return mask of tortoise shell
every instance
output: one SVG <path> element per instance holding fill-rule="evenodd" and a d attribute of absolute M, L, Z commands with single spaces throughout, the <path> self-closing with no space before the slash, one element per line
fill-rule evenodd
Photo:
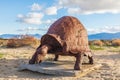
<path fill-rule="evenodd" d="M 90 51 L 88 43 L 88 37 L 87 32 L 85 28 L 77 18 L 70 16 L 64 16 L 53 23 L 48 30 L 48 32 L 44 35 L 42 36 L 41 41 L 41 46 L 46 44 L 52 46 L 52 49 L 48 52 L 56 52 L 60 51 L 65 53 L 70 52 L 75 53 L 82 52 L 86 52 Z"/>

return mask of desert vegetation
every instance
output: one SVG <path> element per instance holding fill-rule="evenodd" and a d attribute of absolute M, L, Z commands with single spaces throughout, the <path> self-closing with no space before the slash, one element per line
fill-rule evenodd
<path fill-rule="evenodd" d="M 9 39 L 4 39 L 0 38 L 0 47 L 2 47 L 15 48 L 20 47 L 27 46 L 36 47 L 40 44 L 40 40 L 28 35 L 22 35 L 22 36 Z M 114 39 L 112 40 L 95 40 L 89 41 L 89 45 L 92 50 L 104 50 L 104 47 L 115 47 L 116 48 L 120 46 L 120 39 Z"/>
<path fill-rule="evenodd" d="M 21 47 L 26 46 L 30 46 L 34 47 L 38 45 L 40 41 L 37 39 L 31 36 L 27 35 L 23 35 L 18 38 L 14 38 L 8 39 L 6 46 L 6 47 L 10 48 Z"/>
<path fill-rule="evenodd" d="M 120 46 L 120 39 L 116 39 L 111 41 L 113 43 L 110 43 L 114 46 Z"/>
<path fill-rule="evenodd" d="M 89 41 L 90 48 L 93 50 L 104 50 L 104 47 L 115 47 L 116 48 L 120 46 L 120 39 L 114 39 L 112 40 L 97 40 Z"/>
<path fill-rule="evenodd" d="M 102 46 L 120 46 L 120 39 L 114 39 L 112 40 L 97 40 L 89 41 L 89 45 Z"/>

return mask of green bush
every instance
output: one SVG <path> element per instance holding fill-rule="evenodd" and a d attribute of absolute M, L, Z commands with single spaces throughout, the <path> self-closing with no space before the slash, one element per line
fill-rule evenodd
<path fill-rule="evenodd" d="M 0 53 L 0 58 L 2 58 L 4 54 Z"/>
<path fill-rule="evenodd" d="M 93 50 L 104 50 L 104 48 L 99 46 L 90 45 L 90 49 Z"/>

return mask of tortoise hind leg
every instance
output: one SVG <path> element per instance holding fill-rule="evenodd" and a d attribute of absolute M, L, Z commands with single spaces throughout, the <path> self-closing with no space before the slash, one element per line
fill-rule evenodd
<path fill-rule="evenodd" d="M 94 63 L 93 56 L 92 52 L 90 51 L 89 55 L 88 53 L 89 64 L 93 64 Z"/>
<path fill-rule="evenodd" d="M 89 64 L 93 64 L 94 63 L 93 58 L 93 56 L 88 56 L 89 62 Z"/>
<path fill-rule="evenodd" d="M 84 54 L 88 57 L 89 60 L 89 64 L 93 64 L 94 63 L 93 56 L 92 52 L 90 51 Z"/>
<path fill-rule="evenodd" d="M 76 61 L 74 66 L 74 70 L 81 70 L 82 62 L 82 58 L 84 56 L 80 53 L 76 54 L 75 58 L 76 56 Z"/>
<path fill-rule="evenodd" d="M 55 56 L 54 61 L 58 61 L 59 55 L 55 54 Z"/>

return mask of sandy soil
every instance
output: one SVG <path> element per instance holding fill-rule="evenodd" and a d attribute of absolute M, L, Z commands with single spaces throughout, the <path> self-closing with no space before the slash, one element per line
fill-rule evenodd
<path fill-rule="evenodd" d="M 18 71 L 18 66 L 23 63 L 28 63 L 28 61 L 33 53 L 34 53 L 35 49 L 30 47 L 24 47 L 20 48 L 0 48 L 0 53 L 3 53 L 4 55 L 2 59 L 0 59 L 0 80 L 120 80 L 120 52 L 115 51 L 110 48 L 105 49 L 107 50 L 97 51 L 93 51 L 94 53 L 95 59 L 95 63 L 101 63 L 103 66 L 98 70 L 92 72 L 83 77 L 79 78 L 71 77 L 65 77 L 59 76 L 47 75 L 34 72 L 28 71 Z M 120 51 L 120 49 L 120 48 L 116 48 L 118 49 L 117 50 L 119 49 L 119 51 Z"/>

